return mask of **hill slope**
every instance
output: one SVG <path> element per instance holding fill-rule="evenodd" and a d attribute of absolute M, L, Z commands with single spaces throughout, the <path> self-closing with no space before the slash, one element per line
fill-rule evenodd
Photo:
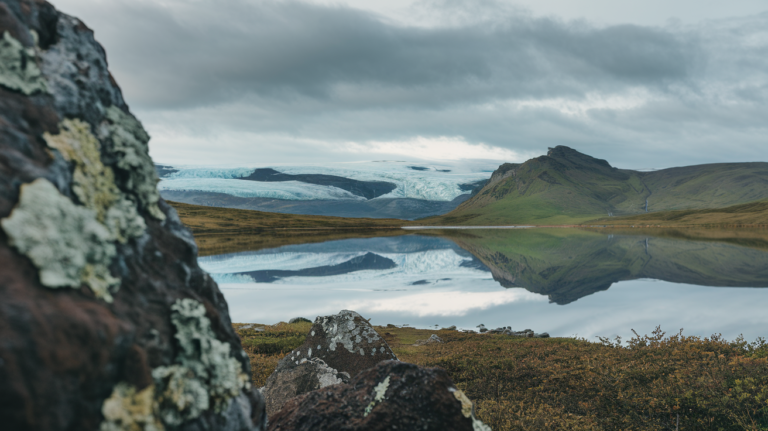
<path fill-rule="evenodd" d="M 763 200 L 720 208 L 708 209 L 680 210 L 652 212 L 631 216 L 603 218 L 589 221 L 591 224 L 614 225 L 662 225 L 667 227 L 676 226 L 707 225 L 768 225 L 768 200 Z"/>
<path fill-rule="evenodd" d="M 486 186 L 476 195 L 445 216 L 424 219 L 431 224 L 497 225 L 502 224 L 561 224 L 578 223 L 601 217 L 641 214 L 650 211 L 715 208 L 768 198 L 768 163 L 737 163 L 702 165 L 667 169 L 651 172 L 617 169 L 604 160 L 594 158 L 567 147 L 559 146 L 549 150 L 547 155 L 531 159 L 520 165 L 504 164 L 493 175 Z"/>

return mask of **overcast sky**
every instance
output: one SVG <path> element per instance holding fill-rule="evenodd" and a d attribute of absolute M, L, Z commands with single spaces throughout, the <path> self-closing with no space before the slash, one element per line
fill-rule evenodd
<path fill-rule="evenodd" d="M 110 67 L 132 109 L 152 135 L 151 152 L 156 161 L 171 164 L 222 164 L 235 165 L 294 164 L 412 158 L 452 160 L 475 158 L 517 162 L 545 153 L 548 146 L 567 145 L 625 168 L 648 168 L 731 161 L 768 161 L 768 0 L 705 1 L 701 0 L 425 0 L 273 1 L 245 0 L 53 0 L 58 9 L 83 19 L 107 50 Z"/>

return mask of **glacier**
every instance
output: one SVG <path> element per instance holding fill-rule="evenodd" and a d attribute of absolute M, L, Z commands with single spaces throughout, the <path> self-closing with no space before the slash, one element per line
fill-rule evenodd
<path fill-rule="evenodd" d="M 295 181 L 277 182 L 262 182 L 216 177 L 182 177 L 161 180 L 158 186 L 160 191 L 168 190 L 181 191 L 194 191 L 224 193 L 233 196 L 247 198 L 268 198 L 288 200 L 366 200 L 365 198 L 333 186 L 322 186 Z"/>
<path fill-rule="evenodd" d="M 254 169 L 268 167 L 287 174 L 319 174 L 332 175 L 362 181 L 383 181 L 394 183 L 396 187 L 392 192 L 374 198 L 381 199 L 406 198 L 447 202 L 469 192 L 461 189 L 460 185 L 488 179 L 496 167 L 495 163 L 477 164 L 471 165 L 458 163 L 452 164 L 443 163 L 439 164 L 404 162 L 360 162 L 318 166 L 265 166 L 225 168 L 193 166 L 189 167 L 173 166 L 178 171 L 164 177 L 159 184 L 160 191 L 199 191 L 221 193 L 239 197 L 254 197 L 294 200 L 358 200 L 362 198 L 332 186 L 320 186 L 296 181 L 276 182 L 263 182 L 239 180 L 253 172 Z"/>

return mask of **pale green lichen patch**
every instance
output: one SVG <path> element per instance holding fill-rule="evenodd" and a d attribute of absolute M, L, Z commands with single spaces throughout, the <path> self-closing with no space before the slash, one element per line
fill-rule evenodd
<path fill-rule="evenodd" d="M 13 90 L 19 91 L 27 95 L 47 91 L 46 85 L 36 61 L 35 49 L 31 48 L 24 48 L 20 42 L 10 35 L 8 31 L 5 31 L 0 39 L 0 85 Z"/>
<path fill-rule="evenodd" d="M 384 381 L 380 382 L 377 386 L 374 387 L 374 398 L 365 409 L 364 417 L 367 417 L 376 405 L 376 404 L 381 402 L 385 399 L 385 395 L 390 383 L 390 376 L 387 376 Z"/>
<path fill-rule="evenodd" d="M 159 367 L 151 372 L 158 388 L 157 401 L 157 408 L 161 421 L 170 426 L 178 426 L 186 421 L 200 416 L 210 405 L 210 397 L 204 383 L 195 377 L 194 372 L 188 368 L 178 365 Z"/>
<path fill-rule="evenodd" d="M 156 367 L 151 373 L 154 381 L 151 407 L 144 403 L 150 403 L 143 394 L 141 415 L 143 424 L 161 424 L 161 428 L 146 428 L 147 431 L 162 430 L 162 425 L 173 428 L 198 417 L 212 406 L 218 414 L 228 407 L 231 400 L 239 395 L 243 389 L 249 388 L 249 377 L 243 373 L 240 363 L 230 356 L 230 344 L 216 340 L 209 320 L 205 315 L 205 308 L 200 302 L 190 299 L 180 299 L 172 307 L 171 321 L 176 329 L 175 336 L 181 348 L 173 365 Z M 119 424 L 129 423 L 136 414 L 115 412 L 107 413 L 108 409 L 126 409 L 137 402 L 124 400 L 138 395 L 127 390 L 124 383 L 117 385 L 113 394 L 103 405 L 105 419 L 100 431 L 133 431 L 133 428 L 115 428 Z M 145 429 L 137 427 L 136 431 Z"/>
<path fill-rule="evenodd" d="M 104 420 L 101 424 L 100 431 L 163 431 L 165 428 L 155 415 L 155 386 L 152 385 L 140 391 L 133 386 L 126 383 L 119 383 L 113 390 L 112 394 L 102 405 Z"/>
<path fill-rule="evenodd" d="M 92 133 L 89 124 L 76 119 L 66 119 L 59 124 L 60 133 L 56 135 L 44 134 L 44 139 L 50 147 L 58 150 L 66 160 L 73 163 L 75 168 L 73 176 L 73 191 L 83 206 L 96 211 L 98 221 L 105 225 L 115 239 L 123 243 L 132 238 L 141 236 L 146 228 L 143 218 L 138 214 L 135 204 L 127 199 L 115 184 L 114 173 L 111 168 L 104 165 L 101 160 L 100 144 Z"/>
<path fill-rule="evenodd" d="M 473 409 L 473 403 L 462 391 L 455 388 L 449 388 L 449 391 L 453 393 L 454 397 L 461 403 L 462 409 L 462 415 L 467 418 L 471 418 L 472 421 L 473 431 L 491 431 L 491 428 L 475 417 Z"/>
<path fill-rule="evenodd" d="M 472 413 L 472 409 L 473 405 L 471 401 L 461 390 L 455 390 L 453 393 L 454 397 L 461 403 L 462 407 L 462 415 L 467 418 L 471 417 Z"/>
<path fill-rule="evenodd" d="M 181 349 L 176 359 L 177 364 L 191 372 L 190 377 L 204 385 L 206 392 L 210 397 L 210 403 L 218 413 L 225 409 L 231 399 L 239 395 L 242 389 L 249 385 L 248 376 L 243 373 L 240 363 L 230 355 L 231 348 L 229 344 L 218 340 L 212 330 L 210 321 L 205 315 L 205 308 L 201 303 L 192 299 L 180 299 L 172 307 L 173 312 L 171 318 L 176 330 L 175 337 L 178 341 Z M 164 417 L 173 413 L 163 413 Z"/>
<path fill-rule="evenodd" d="M 95 211 L 76 205 L 69 199 L 61 194 L 48 180 L 40 178 L 31 183 L 21 186 L 19 201 L 9 217 L 1 220 L 0 224 L 8 236 L 10 244 L 32 260 L 38 269 L 41 283 L 50 288 L 72 287 L 77 288 L 84 284 L 91 288 L 96 295 L 108 302 L 112 302 L 111 289 L 119 284 L 119 280 L 111 276 L 108 266 L 116 255 L 116 250 L 110 232 L 97 220 Z"/>
<path fill-rule="evenodd" d="M 107 121 L 102 124 L 99 134 L 102 138 L 112 140 L 112 150 L 117 157 L 116 167 L 125 173 L 117 179 L 122 189 L 134 195 L 143 209 L 158 220 L 165 220 L 165 215 L 158 207 L 160 196 L 157 186 L 159 180 L 153 163 L 148 153 L 148 145 L 149 137 L 139 121 L 115 106 L 111 106 L 105 111 Z"/>

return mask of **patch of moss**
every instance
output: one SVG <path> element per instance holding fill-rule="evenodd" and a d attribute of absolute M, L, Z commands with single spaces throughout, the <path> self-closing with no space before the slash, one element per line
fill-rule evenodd
<path fill-rule="evenodd" d="M 40 280 L 43 285 L 52 288 L 70 287 L 78 288 L 84 283 L 99 297 L 108 302 L 112 301 L 111 289 L 117 286 L 120 280 L 111 276 L 108 266 L 116 255 L 116 250 L 110 232 L 97 220 L 95 211 L 76 205 L 69 199 L 61 194 L 48 180 L 40 178 L 31 183 L 22 185 L 19 201 L 9 217 L 2 219 L 0 223 L 8 236 L 10 244 L 32 260 L 39 271 Z"/>
<path fill-rule="evenodd" d="M 47 88 L 41 72 L 36 62 L 36 56 L 34 48 L 24 48 L 20 42 L 10 35 L 8 31 L 5 31 L 0 39 L 0 85 L 13 90 L 22 92 L 24 94 L 29 95 L 39 92 L 46 92 Z"/>

